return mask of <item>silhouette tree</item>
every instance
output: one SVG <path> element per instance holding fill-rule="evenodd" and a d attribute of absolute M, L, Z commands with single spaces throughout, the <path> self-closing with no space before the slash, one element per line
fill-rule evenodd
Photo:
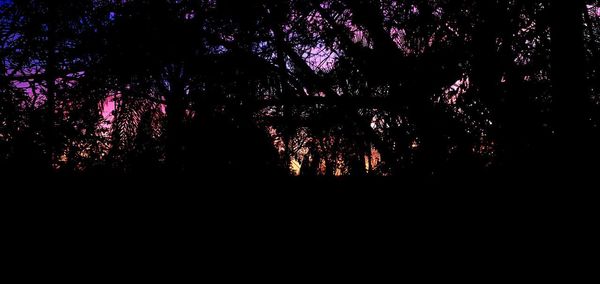
<path fill-rule="evenodd" d="M 586 82 L 586 59 L 584 41 L 583 13 L 585 9 L 585 1 L 551 1 L 550 6 L 551 13 L 552 67 L 553 122 L 556 128 L 555 152 L 561 164 L 580 170 L 582 165 L 577 165 L 584 161 L 583 157 L 594 148 L 590 145 L 591 139 L 591 103 Z"/>
<path fill-rule="evenodd" d="M 484 173 L 505 176 L 524 175 L 533 171 L 546 175 L 582 171 L 584 162 L 598 158 L 598 92 L 600 20 L 597 1 L 511 0 L 426 1 L 312 0 L 305 1 L 155 0 L 61 2 L 45 0 L 1 1 L 0 6 L 0 147 L 3 168 L 35 168 L 38 172 L 138 174 L 163 173 L 174 175 L 275 175 L 330 176 L 339 174 L 352 176 L 385 175 L 404 176 L 422 180 L 467 179 Z"/>

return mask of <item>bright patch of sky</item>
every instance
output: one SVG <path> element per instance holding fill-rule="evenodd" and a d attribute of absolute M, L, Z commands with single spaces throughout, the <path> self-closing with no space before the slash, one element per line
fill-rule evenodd
<path fill-rule="evenodd" d="M 332 50 L 320 44 L 315 47 L 311 48 L 309 51 L 304 54 L 304 58 L 313 70 L 324 71 L 330 71 L 334 66 L 338 59 L 338 55 Z"/>

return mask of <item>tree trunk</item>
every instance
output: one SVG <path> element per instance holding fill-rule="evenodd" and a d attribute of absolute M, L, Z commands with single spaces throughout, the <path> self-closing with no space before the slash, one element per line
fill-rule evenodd
<path fill-rule="evenodd" d="M 55 1 L 48 1 L 48 10 L 46 52 L 45 80 L 46 86 L 46 106 L 45 131 L 47 158 L 50 167 L 53 168 L 56 158 L 57 145 L 56 120 L 56 99 L 57 89 L 56 82 L 58 71 L 58 61 L 56 52 L 57 46 L 57 41 L 56 37 L 57 29 L 56 16 L 57 10 Z"/>
<path fill-rule="evenodd" d="M 589 111 L 590 103 L 587 97 L 585 66 L 585 52 L 583 34 L 583 13 L 586 3 L 582 0 L 553 0 L 551 4 L 551 13 L 552 17 L 551 24 L 551 72 L 553 103 L 553 119 L 555 134 L 550 150 L 558 156 L 556 169 L 577 169 L 583 156 L 587 155 L 586 151 L 592 149 L 588 143 L 587 135 L 590 130 L 589 123 Z"/>
<path fill-rule="evenodd" d="M 283 141 L 285 145 L 284 156 L 285 169 L 289 172 L 291 168 L 291 160 L 292 154 L 291 147 L 292 149 L 291 141 L 295 131 L 292 126 L 292 115 L 293 107 L 287 104 L 293 97 L 292 91 L 289 85 L 288 69 L 286 65 L 286 58 L 284 49 L 285 39 L 281 27 L 274 27 L 273 30 L 276 37 L 277 61 L 280 83 L 280 90 L 281 94 L 280 98 L 284 104 L 282 108 L 285 124 L 288 125 L 283 127 Z"/>
<path fill-rule="evenodd" d="M 489 128 L 489 137 L 494 144 L 494 150 L 498 158 L 496 165 L 504 169 L 513 167 L 517 163 L 515 153 L 515 142 L 514 138 L 516 125 L 510 122 L 516 120 L 522 120 L 518 123 L 525 124 L 524 118 L 520 116 L 514 107 L 513 98 L 517 95 L 514 86 L 520 79 L 514 77 L 512 66 L 514 60 L 512 49 L 514 29 L 511 21 L 519 16 L 508 12 L 508 4 L 503 1 L 481 0 L 476 3 L 479 13 L 478 23 L 474 32 L 473 41 L 473 66 L 471 78 L 473 84 L 477 91 L 478 98 L 489 108 L 489 118 L 493 123 Z M 513 4 L 512 10 L 519 11 L 519 4 Z M 503 75 L 506 82 L 501 86 Z M 501 39 L 501 45 L 499 45 L 498 39 Z M 503 90 L 508 90 L 505 94 Z"/>
<path fill-rule="evenodd" d="M 185 88 L 183 84 L 179 83 L 174 83 L 171 90 L 166 99 L 166 106 L 167 124 L 166 133 L 167 137 L 166 146 L 166 152 L 167 166 L 170 172 L 175 174 L 180 173 L 184 170 L 183 153 L 184 147 L 183 142 L 183 138 L 185 114 Z"/>
<path fill-rule="evenodd" d="M 500 6 L 491 0 L 484 0 L 477 3 L 480 14 L 480 19 L 473 38 L 473 53 L 474 57 L 472 78 L 474 85 L 478 88 L 480 99 L 489 106 L 494 107 L 499 104 L 498 88 L 498 84 L 500 80 L 500 72 L 498 64 L 497 43 L 497 39 L 499 24 L 498 14 L 503 11 L 499 11 Z"/>

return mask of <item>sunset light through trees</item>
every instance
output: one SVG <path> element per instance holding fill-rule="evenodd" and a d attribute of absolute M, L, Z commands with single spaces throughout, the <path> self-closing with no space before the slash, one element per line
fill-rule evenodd
<path fill-rule="evenodd" d="M 570 172 L 594 171 L 600 154 L 600 2 L 588 0 L 403 0 L 247 0 L 89 0 L 67 1 L 41 0 L 1 0 L 0 5 L 0 174 L 35 173 L 39 175 L 155 175 L 357 177 L 403 176 L 426 180 L 488 175 L 511 177 L 525 175 L 548 176 Z"/>

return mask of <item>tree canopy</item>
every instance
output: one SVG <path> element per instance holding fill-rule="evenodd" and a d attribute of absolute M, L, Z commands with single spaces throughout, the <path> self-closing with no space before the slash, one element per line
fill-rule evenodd
<path fill-rule="evenodd" d="M 428 179 L 458 178 L 483 174 L 509 175 L 527 173 L 553 174 L 565 171 L 584 171 L 599 158 L 600 54 L 600 2 L 587 0 L 401 0 L 243 0 L 81 0 L 77 1 L 15 0 L 0 2 L 0 171 L 6 173 L 121 175 L 154 174 L 289 176 L 407 176 Z"/>

